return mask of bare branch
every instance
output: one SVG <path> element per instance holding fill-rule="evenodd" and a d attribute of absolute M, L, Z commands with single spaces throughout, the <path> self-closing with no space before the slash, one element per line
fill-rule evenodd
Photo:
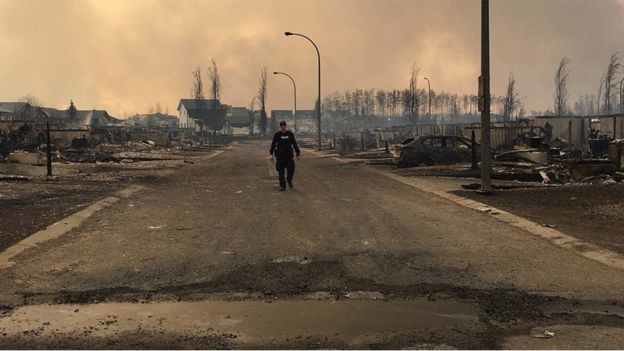
<path fill-rule="evenodd" d="M 266 134 L 267 124 L 268 120 L 266 110 L 267 88 L 267 68 L 263 67 L 260 72 L 258 93 L 257 96 L 257 100 L 259 104 L 260 110 L 260 131 L 263 135 Z"/>
<path fill-rule="evenodd" d="M 617 84 L 616 78 L 622 66 L 620 58 L 618 53 L 614 53 L 616 54 L 611 55 L 605 76 L 604 81 L 604 102 L 603 107 L 605 113 L 609 114 L 612 112 L 611 103 L 614 96 L 614 91 Z"/>
<path fill-rule="evenodd" d="M 570 61 L 567 57 L 562 58 L 556 71 L 554 80 L 555 84 L 554 109 L 555 115 L 560 116 L 565 115 L 568 111 L 567 103 L 568 101 L 568 90 L 567 85 L 569 74 L 569 70 L 568 66 Z"/>
<path fill-rule="evenodd" d="M 217 65 L 214 59 L 211 59 L 211 64 L 208 69 L 208 76 L 210 81 L 211 87 L 212 99 L 219 100 L 221 95 L 221 83 L 220 76 Z"/>
<path fill-rule="evenodd" d="M 199 67 L 192 73 L 193 77 L 193 84 L 191 94 L 194 99 L 204 99 L 203 85 L 200 68 Z"/>

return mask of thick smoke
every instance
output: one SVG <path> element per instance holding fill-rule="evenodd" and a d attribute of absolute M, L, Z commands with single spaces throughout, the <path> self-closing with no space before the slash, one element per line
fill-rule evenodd
<path fill-rule="evenodd" d="M 300 106 L 311 108 L 315 97 L 316 61 L 314 49 L 301 39 L 283 37 L 284 30 L 304 32 L 314 38 L 320 46 L 323 62 L 323 89 L 326 93 L 347 88 L 390 88 L 407 86 L 411 66 L 415 62 L 423 74 L 432 78 L 433 88 L 461 93 L 474 92 L 479 71 L 480 0 L 369 0 L 261 1 L 91 0 L 5 0 L 0 2 L 0 100 L 13 100 L 30 93 L 48 105 L 63 107 L 72 99 L 82 108 L 94 107 L 105 108 L 117 115 L 145 112 L 157 102 L 174 112 L 178 99 L 189 96 L 192 70 L 199 66 L 205 71 L 212 57 L 219 65 L 223 82 L 223 101 L 236 105 L 247 105 L 256 89 L 261 66 L 292 73 L 298 81 Z M 556 64 L 564 55 L 572 59 L 571 94 L 594 93 L 611 53 L 624 50 L 624 4 L 616 0 L 492 0 L 493 34 L 492 52 L 495 93 L 501 93 L 509 73 L 513 72 L 528 110 L 551 108 L 553 77 Z M 269 87 L 269 107 L 289 108 L 291 96 L 289 81 L 271 77 Z"/>

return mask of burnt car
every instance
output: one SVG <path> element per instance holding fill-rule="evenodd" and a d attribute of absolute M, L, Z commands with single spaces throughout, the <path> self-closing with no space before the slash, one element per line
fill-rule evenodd
<path fill-rule="evenodd" d="M 472 151 L 471 140 L 460 136 L 423 136 L 407 139 L 396 147 L 393 153 L 398 167 L 411 167 L 423 165 L 446 164 L 450 164 L 471 162 L 472 158 Z M 479 146 L 477 143 L 476 157 L 479 158 Z"/>

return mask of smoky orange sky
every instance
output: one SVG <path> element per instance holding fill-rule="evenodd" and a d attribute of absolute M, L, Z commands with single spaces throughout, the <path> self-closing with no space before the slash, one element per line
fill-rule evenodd
<path fill-rule="evenodd" d="M 480 66 L 480 0 L 248 0 L 0 0 L 0 100 L 9 101 L 31 94 L 47 106 L 66 107 L 72 98 L 79 108 L 104 108 L 118 117 L 147 111 L 158 102 L 174 114 L 178 99 L 190 96 L 191 72 L 198 66 L 205 72 L 211 57 L 215 59 L 221 71 L 224 103 L 246 106 L 257 90 L 260 67 L 293 73 L 298 82 L 300 108 L 312 108 L 316 92 L 316 58 L 313 48 L 301 38 L 283 37 L 284 30 L 306 33 L 318 43 L 323 58 L 323 94 L 350 88 L 402 88 L 407 86 L 410 68 L 414 62 L 431 81 L 434 89 L 462 93 L 475 93 Z M 570 93 L 573 101 L 578 94 L 595 93 L 610 54 L 624 49 L 624 2 L 619 0 L 492 0 L 492 49 L 494 94 L 502 94 L 508 75 L 513 72 L 527 110 L 543 110 L 551 107 L 554 69 L 563 55 L 571 59 Z M 269 108 L 291 108 L 291 82 L 271 75 L 269 82 Z"/>

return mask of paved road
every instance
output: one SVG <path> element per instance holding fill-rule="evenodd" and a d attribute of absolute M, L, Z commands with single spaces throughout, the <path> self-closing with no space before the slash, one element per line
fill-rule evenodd
<path fill-rule="evenodd" d="M 500 347 L 508 336 L 524 335 L 532 328 L 572 323 L 619 329 L 618 310 L 624 288 L 624 273 L 593 262 L 486 216 L 382 176 L 359 164 L 345 164 L 307 151 L 298 165 L 294 190 L 280 193 L 264 142 L 241 143 L 212 159 L 181 170 L 170 178 L 95 214 L 73 232 L 19 255 L 14 266 L 3 271 L 0 277 L 0 304 L 23 307 L 7 309 L 0 323 L 4 346 L 29 345 L 131 347 L 330 347 L 411 346 Z"/>

